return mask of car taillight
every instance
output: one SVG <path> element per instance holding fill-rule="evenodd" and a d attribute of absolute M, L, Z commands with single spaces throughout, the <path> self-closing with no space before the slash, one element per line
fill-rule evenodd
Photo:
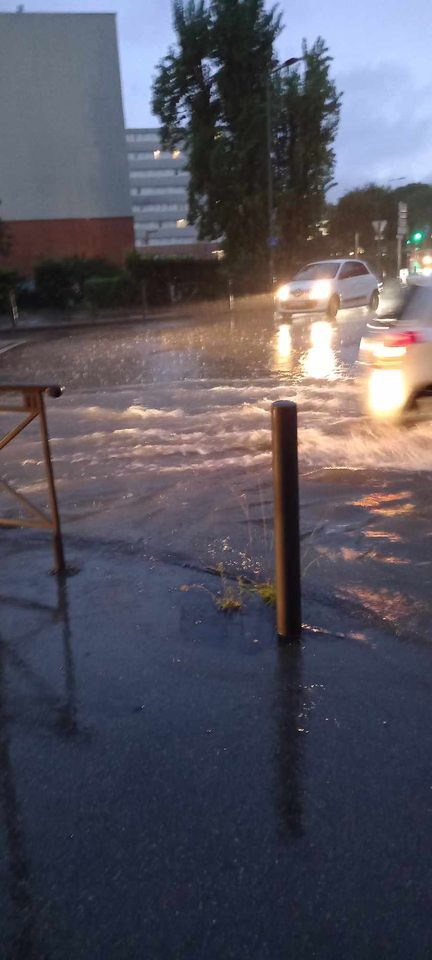
<path fill-rule="evenodd" d="M 398 348 L 406 347 L 416 343 L 421 342 L 422 338 L 417 332 L 412 331 L 402 331 L 388 334 L 384 337 L 384 342 L 387 347 Z"/>
<path fill-rule="evenodd" d="M 386 335 L 372 347 L 372 352 L 377 360 L 388 360 L 393 361 L 404 356 L 408 347 L 421 341 L 422 339 L 418 333 L 413 331 L 404 331 L 396 332 L 386 334 Z"/>

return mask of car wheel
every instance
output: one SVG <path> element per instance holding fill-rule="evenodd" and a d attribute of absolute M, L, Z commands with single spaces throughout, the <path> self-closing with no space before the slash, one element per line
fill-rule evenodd
<path fill-rule="evenodd" d="M 379 294 L 377 290 L 375 290 L 372 294 L 370 298 L 368 306 L 369 310 L 371 313 L 375 313 L 377 310 L 379 306 Z"/>
<path fill-rule="evenodd" d="M 340 307 L 340 301 L 338 296 L 335 293 L 330 299 L 327 306 L 327 316 L 332 319 L 336 319 L 337 314 Z"/>

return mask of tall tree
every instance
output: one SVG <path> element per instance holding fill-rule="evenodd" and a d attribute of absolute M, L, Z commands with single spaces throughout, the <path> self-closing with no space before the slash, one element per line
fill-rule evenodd
<path fill-rule="evenodd" d="M 320 228 L 326 209 L 326 193 L 333 184 L 335 161 L 334 143 L 339 123 L 342 97 L 330 75 L 332 59 L 324 40 L 320 36 L 311 47 L 303 41 L 303 64 L 299 68 L 282 72 L 276 76 L 273 87 L 275 197 L 280 241 L 279 258 L 302 259 L 310 254 L 317 241 L 322 244 Z"/>
<path fill-rule="evenodd" d="M 161 118 L 163 139 L 171 147 L 183 140 L 189 155 L 190 186 L 189 193 L 190 219 L 198 225 L 201 239 L 214 239 L 222 237 L 227 255 L 232 265 L 243 272 L 264 266 L 267 231 L 266 198 L 266 80 L 275 64 L 273 44 L 281 29 L 281 18 L 276 7 L 266 10 L 264 0 L 174 0 L 173 12 L 177 43 L 158 66 L 153 91 L 153 110 Z"/>
<path fill-rule="evenodd" d="M 274 43 L 282 28 L 278 6 L 266 9 L 265 0 L 173 0 L 173 15 L 177 44 L 158 65 L 153 90 L 153 110 L 162 122 L 162 137 L 170 148 L 183 141 L 190 159 L 189 217 L 198 227 L 201 240 L 221 238 L 231 266 L 250 277 L 265 277 L 268 233 L 267 114 L 267 89 L 270 82 L 276 219 L 283 256 L 295 247 L 300 256 L 305 256 L 308 237 L 315 234 L 324 209 L 326 191 L 332 183 L 335 158 L 333 146 L 339 120 L 341 98 L 330 75 L 331 59 L 325 42 L 319 37 L 310 48 L 303 42 L 303 67 L 290 73 L 275 72 Z"/>

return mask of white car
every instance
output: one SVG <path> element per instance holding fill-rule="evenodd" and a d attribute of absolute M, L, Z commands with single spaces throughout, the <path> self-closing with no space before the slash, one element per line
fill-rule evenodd
<path fill-rule="evenodd" d="M 418 398 L 432 394 L 432 281 L 418 276 L 409 280 L 399 304 L 388 316 L 379 317 L 368 323 L 366 335 L 361 340 L 359 352 L 359 363 L 366 374 L 366 396 L 368 409 L 374 416 L 395 417 L 416 405 Z"/>
<path fill-rule="evenodd" d="M 324 313 L 334 319 L 340 308 L 367 306 L 374 312 L 378 309 L 380 284 L 377 278 L 363 261 L 355 259 L 336 259 L 309 263 L 296 273 L 290 282 L 282 284 L 275 293 L 275 305 L 278 312 L 290 315 L 301 313 Z"/>

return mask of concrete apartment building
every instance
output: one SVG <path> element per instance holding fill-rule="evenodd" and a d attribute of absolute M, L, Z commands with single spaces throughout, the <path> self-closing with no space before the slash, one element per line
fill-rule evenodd
<path fill-rule="evenodd" d="M 195 255 L 211 255 L 218 244 L 199 242 L 196 228 L 188 224 L 188 191 L 189 175 L 186 169 L 186 157 L 183 150 L 165 151 L 162 146 L 158 128 L 127 129 L 126 136 L 129 174 L 130 194 L 135 232 L 135 244 L 138 252 L 157 253 L 191 253 Z"/>
<path fill-rule="evenodd" d="M 12 14 L 0 13 L 0 123 L 1 137 L 0 160 L 0 215 L 9 224 L 13 245 L 7 264 L 28 275 L 35 261 L 44 257 L 72 255 L 102 256 L 121 263 L 127 251 L 133 248 L 134 240 L 124 136 L 124 122 L 115 18 L 115 14 L 54 14 L 17 12 Z"/>

